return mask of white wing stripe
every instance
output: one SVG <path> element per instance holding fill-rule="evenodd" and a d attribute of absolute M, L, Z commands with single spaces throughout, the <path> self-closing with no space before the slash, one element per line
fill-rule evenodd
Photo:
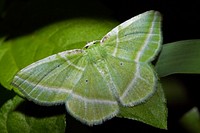
<path fill-rule="evenodd" d="M 106 64 L 102 64 L 105 66 L 105 71 L 104 71 L 101 69 L 95 64 L 94 65 L 97 69 L 101 75 L 105 80 L 105 82 L 106 82 L 109 89 L 111 93 L 114 93 L 114 96 L 117 97 L 118 97 L 118 94 L 116 90 L 116 86 L 109 71 L 108 66 Z M 105 74 L 107 73 L 107 75 Z M 106 70 L 106 73 L 105 72 Z"/>
<path fill-rule="evenodd" d="M 139 64 L 135 64 L 137 65 L 136 68 L 136 72 L 133 77 L 134 77 L 124 92 L 120 98 L 120 100 L 124 99 L 132 88 L 133 88 L 134 85 L 137 81 L 138 77 L 142 77 L 140 75 L 140 71 L 139 73 L 140 69 Z"/>
<path fill-rule="evenodd" d="M 84 68 L 79 66 L 77 66 L 74 64 L 67 58 L 66 53 L 63 52 L 58 54 L 59 55 L 64 59 L 66 60 L 68 64 L 72 66 L 81 71 L 84 71 Z"/>
<path fill-rule="evenodd" d="M 38 88 L 42 90 L 53 91 L 59 92 L 58 91 L 60 92 L 58 93 L 71 93 L 71 90 L 70 89 L 68 90 L 65 88 L 52 87 L 40 85 L 38 84 L 36 84 L 27 80 L 25 80 L 19 77 L 20 76 L 15 76 L 15 80 L 19 80 L 19 81 L 24 83 L 22 84 L 27 84 L 31 86 L 35 86 L 31 92 L 29 92 L 29 94 L 36 88 Z M 23 90 L 21 91 L 23 91 L 27 90 L 25 89 Z M 20 89 L 20 84 L 19 87 Z"/>
<path fill-rule="evenodd" d="M 150 30 L 146 39 L 144 43 L 138 53 L 135 60 L 137 63 L 139 61 L 145 50 L 148 45 L 149 41 L 151 41 L 151 36 L 154 35 L 153 32 L 154 28 L 153 28 L 155 24 L 155 21 L 157 17 L 156 16 L 158 15 L 154 15 L 153 21 L 152 21 L 151 25 Z"/>
<path fill-rule="evenodd" d="M 102 100 L 93 98 L 87 98 L 77 94 L 73 93 L 72 92 L 72 96 L 75 98 L 79 99 L 80 101 L 84 101 L 88 103 L 99 103 L 103 104 L 101 103 L 106 104 L 119 104 L 115 101 L 106 100 L 100 99 Z"/>
<path fill-rule="evenodd" d="M 62 88 L 50 87 L 37 84 L 37 85 L 36 84 L 29 81 L 28 80 L 24 80 L 21 78 L 17 76 L 15 76 L 15 79 L 20 80 L 22 80 L 20 81 L 26 84 L 29 84 L 30 86 L 34 86 L 36 85 L 36 87 L 34 87 L 34 89 L 29 92 L 28 95 L 30 95 L 33 91 L 34 93 L 35 88 L 37 88 L 39 88 L 41 92 L 46 91 L 45 93 L 51 91 L 56 91 L 56 93 L 67 93 L 71 95 L 71 96 L 80 100 L 81 101 L 83 101 L 91 103 L 96 103 L 111 104 L 118 104 L 117 101 L 104 100 L 92 98 L 87 98 L 77 94 L 73 93 L 73 91 L 69 89 L 67 90 L 66 88 Z M 41 93 L 36 97 L 35 98 L 37 99 Z M 24 89 L 23 91 L 25 91 Z"/>
<path fill-rule="evenodd" d="M 119 29 L 118 28 L 120 27 L 117 27 L 115 33 L 116 31 L 116 45 L 114 51 L 112 55 L 115 57 L 118 49 L 119 41 L 119 36 L 118 35 Z"/>

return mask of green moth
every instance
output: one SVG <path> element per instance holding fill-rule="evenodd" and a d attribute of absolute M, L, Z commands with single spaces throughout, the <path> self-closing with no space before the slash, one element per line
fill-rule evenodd
<path fill-rule="evenodd" d="M 65 103 L 67 111 L 78 120 L 89 125 L 94 125 L 99 124 L 108 119 L 110 119 L 118 114 L 119 110 L 119 106 L 125 106 L 129 107 L 140 104 L 152 96 L 156 89 L 157 85 L 157 77 L 151 63 L 160 50 L 162 41 L 161 26 L 161 16 L 159 12 L 153 10 L 145 12 L 126 21 L 116 27 L 109 32 L 99 41 L 93 41 L 87 44 L 81 49 L 77 49 L 69 50 L 55 54 L 33 63 L 19 71 L 15 76 L 11 84 L 16 87 L 30 100 L 38 104 L 47 105 L 53 105 Z"/>

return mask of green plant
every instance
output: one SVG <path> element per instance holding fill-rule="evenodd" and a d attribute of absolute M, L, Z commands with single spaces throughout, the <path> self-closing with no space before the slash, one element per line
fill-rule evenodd
<path fill-rule="evenodd" d="M 51 107 L 45 107 L 39 106 L 27 101 L 16 95 L 22 96 L 18 90 L 11 90 L 13 89 L 10 83 L 17 71 L 31 63 L 42 58 L 55 53 L 69 49 L 82 48 L 88 40 L 89 41 L 99 39 L 119 23 L 107 18 L 98 18 L 85 16 L 77 17 L 75 12 L 74 18 L 67 19 L 64 21 L 55 23 L 28 34 L 7 38 L 3 36 L 0 40 L 0 83 L 2 86 L 0 90 L 0 101 L 1 105 L 0 112 L 0 132 L 4 133 L 21 132 L 64 132 L 71 131 L 67 128 L 77 128 L 76 125 L 81 126 L 77 131 L 89 131 L 93 129 L 97 131 L 100 128 L 109 128 L 109 125 L 116 124 L 111 120 L 104 123 L 105 127 L 101 126 L 93 127 L 86 127 L 82 125 L 68 115 L 67 115 L 63 106 L 62 105 Z M 177 41 L 172 43 L 164 44 L 160 54 L 154 64 L 157 72 L 160 78 L 160 87 L 154 96 L 148 101 L 142 105 L 127 109 L 128 108 L 121 108 L 120 114 L 118 115 L 119 119 L 118 123 L 126 118 L 142 122 L 140 126 L 151 125 L 151 127 L 158 129 L 167 129 L 167 116 L 166 101 L 165 96 L 167 99 L 167 104 L 172 103 L 179 102 L 183 104 L 188 101 L 187 92 L 184 94 L 185 87 L 181 81 L 175 76 L 188 77 L 191 75 L 200 73 L 200 63 L 199 59 L 200 55 L 199 53 L 200 49 L 200 40 L 184 40 L 182 41 Z M 189 121 L 195 122 L 194 128 L 185 126 L 184 127 L 195 133 L 199 132 L 199 126 L 195 126 L 199 124 L 199 111 L 197 110 L 188 113 L 181 119 L 181 123 L 188 125 Z M 138 124 L 128 121 L 133 127 Z M 197 106 L 197 102 L 188 107 Z M 1 23 L 2 26 L 7 24 Z"/>

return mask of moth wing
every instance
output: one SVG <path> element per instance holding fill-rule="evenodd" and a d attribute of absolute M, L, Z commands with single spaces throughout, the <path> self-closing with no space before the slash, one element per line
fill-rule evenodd
<path fill-rule="evenodd" d="M 118 103 L 107 83 L 107 82 L 96 66 L 93 64 L 88 64 L 84 72 L 82 77 L 79 82 L 78 82 L 74 88 L 73 93 L 66 103 L 66 107 L 69 113 L 79 120 L 90 125 L 100 124 L 101 123 L 105 120 L 109 119 L 113 117 L 117 114 L 119 110 Z"/>
<path fill-rule="evenodd" d="M 36 62 L 31 64 L 18 72 L 15 76 L 11 84 L 20 89 L 22 93 L 29 99 L 38 103 L 43 104 L 49 105 L 54 104 L 61 103 L 65 102 L 67 98 L 71 93 L 74 87 L 80 79 L 84 70 L 85 65 L 83 61 L 84 60 L 81 60 L 83 54 L 81 50 L 77 49 L 78 50 L 74 50 L 66 51 L 47 57 Z"/>
<path fill-rule="evenodd" d="M 132 62 L 121 59 L 122 60 L 112 57 L 108 57 L 108 67 L 110 74 L 112 78 L 111 81 L 113 82 L 115 94 L 121 104 L 125 106 L 132 106 L 137 105 L 143 102 L 149 98 L 153 95 L 156 89 L 157 85 L 157 77 L 153 69 L 149 64 L 141 62 L 142 63 L 137 63 L 133 61 Z"/>
<path fill-rule="evenodd" d="M 152 61 L 159 51 L 161 47 L 162 40 L 161 29 L 161 16 L 159 12 L 155 11 L 147 11 L 124 22 L 113 29 L 104 36 L 101 41 L 101 45 L 107 50 L 109 54 L 115 57 L 132 61 L 133 60 L 137 62 L 148 62 Z"/>

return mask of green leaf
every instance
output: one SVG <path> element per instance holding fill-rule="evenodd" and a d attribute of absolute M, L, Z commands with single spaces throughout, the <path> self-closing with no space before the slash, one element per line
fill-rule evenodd
<path fill-rule="evenodd" d="M 183 115 L 183 116 L 180 120 L 180 122 L 183 128 L 189 132 L 192 133 L 200 133 L 200 115 L 197 107 L 193 107 L 193 108 Z"/>
<path fill-rule="evenodd" d="M 49 112 L 53 111 L 49 108 L 45 110 L 46 107 L 41 108 L 38 106 L 34 105 L 29 102 L 24 101 L 23 99 L 17 96 L 5 103 L 0 110 L 0 125 L 1 133 L 42 133 L 46 132 L 51 133 L 64 133 L 65 131 L 65 115 L 62 113 L 54 114 L 50 114 Z"/>
<path fill-rule="evenodd" d="M 200 56 L 200 40 L 198 39 L 196 40 L 187 40 L 179 41 L 163 45 L 163 48 L 157 62 L 155 67 L 160 77 L 163 77 L 172 74 L 179 73 L 198 74 L 200 73 L 200 60 L 199 62 Z"/>
<path fill-rule="evenodd" d="M 140 121 L 158 128 L 165 129 L 167 129 L 167 114 L 166 101 L 165 97 L 161 84 L 159 84 L 159 85 L 156 92 L 149 100 L 142 104 L 137 106 L 129 107 L 122 107 L 120 108 L 120 112 L 118 116 L 119 117 L 121 117 L 135 120 Z"/>
<path fill-rule="evenodd" d="M 82 48 L 87 42 L 100 39 L 104 35 L 112 28 L 116 25 L 116 22 L 109 20 L 104 19 L 98 20 L 100 19 L 82 18 L 77 18 L 68 20 L 48 26 L 29 35 L 23 36 L 12 40 L 6 41 L 0 46 L 0 50 L 5 51 L 0 54 L 0 82 L 4 87 L 8 89 L 12 89 L 10 83 L 16 73 L 17 72 L 24 67 L 36 61 L 52 54 L 53 54 L 70 49 L 78 48 Z M 17 89 L 15 91 L 20 94 Z"/>
<path fill-rule="evenodd" d="M 9 48 L 7 47 L 1 47 L 0 50 L 0 61 L 2 58 Z M 1 46 L 1 42 L 0 44 Z"/>

